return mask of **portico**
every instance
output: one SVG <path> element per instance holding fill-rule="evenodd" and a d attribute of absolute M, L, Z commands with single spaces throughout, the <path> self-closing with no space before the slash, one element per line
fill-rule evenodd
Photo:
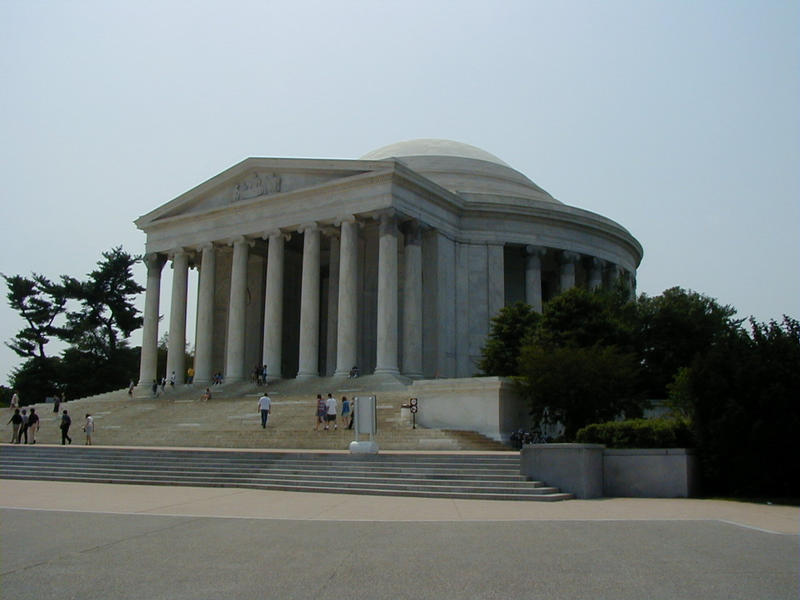
<path fill-rule="evenodd" d="M 614 284 L 619 273 L 633 290 L 642 247 L 624 228 L 605 217 L 560 203 L 528 179 L 492 155 L 471 146 L 439 140 L 418 140 L 388 146 L 356 160 L 249 158 L 135 221 L 147 235 L 146 260 L 148 270 L 140 380 L 142 386 L 165 374 L 155 373 L 161 274 L 168 260 L 172 269 L 167 375 L 175 370 L 178 384 L 185 380 L 184 349 L 188 341 L 195 349 L 195 383 L 207 383 L 215 372 L 222 372 L 227 382 L 245 379 L 256 365 L 267 364 L 269 378 L 346 376 L 355 364 L 362 373 L 382 373 L 417 378 L 472 376 L 493 316 L 505 305 L 523 299 L 540 311 L 543 301 L 576 284 L 592 288 Z M 187 294 L 197 294 L 196 339 L 186 340 Z M 199 269 L 197 289 L 187 289 L 188 269 Z"/>

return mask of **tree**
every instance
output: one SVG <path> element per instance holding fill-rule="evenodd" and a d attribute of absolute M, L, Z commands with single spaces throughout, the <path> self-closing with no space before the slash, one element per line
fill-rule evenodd
<path fill-rule="evenodd" d="M 666 388 L 682 367 L 688 367 L 697 355 L 704 352 L 721 338 L 740 329 L 741 321 L 733 319 L 736 311 L 733 307 L 720 304 L 713 298 L 677 287 L 673 287 L 664 291 L 661 295 L 652 298 L 642 295 L 637 302 L 639 322 L 637 340 L 638 350 L 641 356 L 648 393 L 653 398 L 665 398 L 667 394 Z"/>
<path fill-rule="evenodd" d="M 564 436 L 567 440 L 572 440 L 576 432 L 586 425 L 611 420 L 619 416 L 634 417 L 641 416 L 641 395 L 639 383 L 639 369 L 635 355 L 624 353 L 612 346 L 597 345 L 582 347 L 567 346 L 547 348 L 541 345 L 531 344 L 522 349 L 519 384 L 523 396 L 528 399 L 534 423 L 562 423 L 565 429 Z"/>
<path fill-rule="evenodd" d="M 120 341 L 128 338 L 130 334 L 142 325 L 142 318 L 133 304 L 133 298 L 145 289 L 132 278 L 132 266 L 141 258 L 125 252 L 120 246 L 101 254 L 104 260 L 97 262 L 98 268 L 88 274 L 88 281 L 79 281 L 71 277 L 62 277 L 63 285 L 66 295 L 80 303 L 80 309 L 67 314 L 67 337 L 78 349 L 109 360 L 119 348 Z"/>
<path fill-rule="evenodd" d="M 795 441 L 800 425 L 800 402 L 796 391 L 800 388 L 800 323 L 784 315 L 782 322 L 758 323 L 751 320 L 749 334 L 743 328 L 732 329 L 718 338 L 706 352 L 697 354 L 691 364 L 670 388 L 672 398 L 688 407 L 696 437 L 706 493 L 760 496 L 800 496 L 800 465 L 789 457 L 796 455 Z"/>
<path fill-rule="evenodd" d="M 518 361 L 523 340 L 531 336 L 540 317 L 531 306 L 520 301 L 512 305 L 504 307 L 492 320 L 490 332 L 486 343 L 481 352 L 483 356 L 478 366 L 485 375 L 510 376 L 518 374 Z"/>
<path fill-rule="evenodd" d="M 17 333 L 11 342 L 5 344 L 21 357 L 30 358 L 46 358 L 45 348 L 51 337 L 59 335 L 59 330 L 55 325 L 56 318 L 64 313 L 67 300 L 63 287 L 53 283 L 42 275 L 34 274 L 29 278 L 18 275 L 8 276 L 2 275 L 8 289 L 7 297 L 10 307 L 18 313 L 28 325 Z"/>

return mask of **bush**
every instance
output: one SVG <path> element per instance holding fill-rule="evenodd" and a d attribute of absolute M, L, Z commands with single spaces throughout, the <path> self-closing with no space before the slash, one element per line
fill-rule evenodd
<path fill-rule="evenodd" d="M 622 421 L 615 421 L 593 424 L 578 430 L 576 440 L 581 443 L 592 443 L 603 444 L 610 448 L 691 448 L 695 445 L 690 423 L 684 419 L 633 419 Z"/>

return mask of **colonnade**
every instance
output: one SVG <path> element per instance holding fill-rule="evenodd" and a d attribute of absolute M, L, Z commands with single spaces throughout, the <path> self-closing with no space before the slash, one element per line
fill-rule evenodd
<path fill-rule="evenodd" d="M 327 356 L 336 366 L 327 370 L 343 378 L 358 361 L 360 316 L 358 311 L 359 229 L 365 220 L 346 214 L 331 224 L 305 223 L 289 231 L 278 229 L 261 234 L 267 245 L 266 280 L 264 287 L 262 363 L 267 365 L 269 379 L 293 376 L 308 378 L 320 375 L 321 235 L 330 237 L 329 303 L 327 309 Z M 201 385 L 213 380 L 215 302 L 217 253 L 222 246 L 232 246 L 226 337 L 224 348 L 224 377 L 227 382 L 243 381 L 249 374 L 245 366 L 246 309 L 248 294 L 248 258 L 255 239 L 240 237 L 146 256 L 147 278 L 139 385 L 147 386 L 156 378 L 159 307 L 162 268 L 171 259 L 173 272 L 167 365 L 167 374 L 175 373 L 177 384 L 185 381 L 186 312 L 190 261 L 199 266 L 194 369 L 194 381 Z M 375 374 L 402 374 L 415 378 L 423 377 L 423 280 L 422 225 L 414 220 L 401 221 L 393 211 L 374 216 L 379 222 L 378 233 Z M 303 233 L 302 264 L 300 283 L 298 373 L 282 373 L 284 295 L 285 245 L 293 232 Z M 562 291 L 576 285 L 576 265 L 584 260 L 587 287 L 595 290 L 625 272 L 615 263 L 562 250 L 555 252 L 558 262 L 558 282 Z M 525 246 L 525 299 L 539 313 L 543 305 L 542 260 L 551 249 L 540 246 Z M 403 254 L 402 274 L 399 259 L 401 243 Z M 402 323 L 399 308 L 402 296 Z"/>
<path fill-rule="evenodd" d="M 207 243 L 195 248 L 178 248 L 166 254 L 150 254 L 144 259 L 148 270 L 139 382 L 145 386 L 156 379 L 160 284 L 162 269 L 168 258 L 173 269 L 167 364 L 167 374 L 175 373 L 177 383 L 183 383 L 185 376 L 187 285 L 190 256 L 199 262 L 199 273 L 194 372 L 194 381 L 199 384 L 211 382 L 217 244 Z M 335 338 L 335 376 L 346 376 L 357 362 L 358 338 L 358 221 L 354 215 L 347 215 L 335 221 L 334 232 L 316 222 L 301 225 L 294 230 L 303 234 L 300 310 L 298 378 L 311 378 L 319 375 L 321 234 L 335 234 L 338 258 L 338 280 L 329 292 L 336 297 Z M 398 217 L 393 212 L 379 215 L 379 233 L 376 373 L 400 374 L 398 292 L 399 238 Z M 262 357 L 270 378 L 280 378 L 291 374 L 281 374 L 283 325 L 284 245 L 291 235 L 281 229 L 264 233 L 262 237 L 267 240 L 267 262 L 264 308 Z M 245 342 L 248 252 L 256 240 L 240 237 L 222 243 L 233 245 L 224 376 L 227 383 L 245 379 Z M 404 348 L 402 357 L 405 374 L 420 377 L 422 360 L 422 272 L 419 226 L 409 224 L 406 248 L 403 324 Z"/>

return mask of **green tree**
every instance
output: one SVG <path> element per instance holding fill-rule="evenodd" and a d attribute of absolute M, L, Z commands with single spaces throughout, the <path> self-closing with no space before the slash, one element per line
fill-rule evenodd
<path fill-rule="evenodd" d="M 482 349 L 482 356 L 479 367 L 484 374 L 499 376 L 511 376 L 519 373 L 518 361 L 523 340 L 532 335 L 540 316 L 531 306 L 521 302 L 505 307 L 492 319 L 490 331 L 486 344 Z"/>
<path fill-rule="evenodd" d="M 5 344 L 21 357 L 28 358 L 46 358 L 45 347 L 52 337 L 59 335 L 60 331 L 55 324 L 56 319 L 65 312 L 67 300 L 64 288 L 42 275 L 35 273 L 29 278 L 18 275 L 9 276 L 2 274 L 8 289 L 7 297 L 10 307 L 17 312 L 27 325 L 17 333 L 15 337 Z"/>
<path fill-rule="evenodd" d="M 800 388 L 800 325 L 797 320 L 785 316 L 782 321 L 763 324 L 751 321 L 749 333 L 741 328 L 731 330 L 720 336 L 706 352 L 697 354 L 691 365 L 670 388 L 672 396 L 688 407 L 695 431 L 706 493 L 730 494 L 752 496 L 800 496 L 800 463 L 790 458 L 796 454 L 796 439 L 800 424 L 800 400 L 796 391 Z"/>
<path fill-rule="evenodd" d="M 567 440 L 572 440 L 579 429 L 590 424 L 611 420 L 621 415 L 628 417 L 641 416 L 641 395 L 639 383 L 639 367 L 635 355 L 623 353 L 614 346 L 565 346 L 548 348 L 534 343 L 523 348 L 520 363 L 519 389 L 529 402 L 534 423 L 562 423 L 565 429 L 564 436 Z"/>
<path fill-rule="evenodd" d="M 637 339 L 638 351 L 641 356 L 648 393 L 651 398 L 666 398 L 667 386 L 683 367 L 688 367 L 696 356 L 705 352 L 721 338 L 737 331 L 742 322 L 733 318 L 736 312 L 733 307 L 720 304 L 713 298 L 678 287 L 674 287 L 653 298 L 642 295 L 637 303 L 639 325 Z"/>

